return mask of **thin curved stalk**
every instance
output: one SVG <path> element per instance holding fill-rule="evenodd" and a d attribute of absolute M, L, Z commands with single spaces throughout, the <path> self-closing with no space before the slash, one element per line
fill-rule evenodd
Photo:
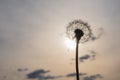
<path fill-rule="evenodd" d="M 77 39 L 76 43 L 77 41 L 76 48 L 76 79 L 79 80 L 79 71 L 78 58 L 78 47 L 79 41 Z"/>

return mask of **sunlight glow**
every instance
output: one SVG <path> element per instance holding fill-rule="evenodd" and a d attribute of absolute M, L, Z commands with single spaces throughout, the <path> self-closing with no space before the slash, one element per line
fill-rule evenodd
<path fill-rule="evenodd" d="M 71 50 L 75 49 L 76 44 L 75 40 L 70 40 L 69 38 L 65 38 L 65 44 L 68 49 Z"/>

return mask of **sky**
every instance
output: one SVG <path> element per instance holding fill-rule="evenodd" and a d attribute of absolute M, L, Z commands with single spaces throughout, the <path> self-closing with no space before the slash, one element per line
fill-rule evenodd
<path fill-rule="evenodd" d="M 119 59 L 120 53 L 120 42 L 119 44 L 120 38 L 119 36 L 120 32 L 120 4 L 120 0 L 0 0 L 0 80 L 76 80 L 75 73 L 75 60 L 74 62 L 75 54 L 75 49 L 70 50 L 66 47 L 65 40 L 66 36 L 65 34 L 66 30 L 66 26 L 72 21 L 76 19 L 80 19 L 88 23 L 91 27 L 93 33 L 97 38 L 94 40 L 89 40 L 88 42 L 79 44 L 79 64 L 80 76 L 81 80 L 120 80 L 120 57 Z M 102 30 L 102 35 L 98 36 L 101 34 L 101 28 Z"/>

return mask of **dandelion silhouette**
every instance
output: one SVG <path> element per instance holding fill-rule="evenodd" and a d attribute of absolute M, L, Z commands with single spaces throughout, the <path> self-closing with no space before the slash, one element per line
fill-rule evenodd
<path fill-rule="evenodd" d="M 76 35 L 75 32 L 76 34 L 75 30 L 81 30 L 82 31 L 84 35 L 82 37 L 81 35 L 80 43 L 83 43 L 88 41 L 92 34 L 91 31 L 90 27 L 87 23 L 82 21 L 83 20 L 75 20 L 71 22 L 70 22 L 66 29 L 66 33 L 68 38 L 71 39 L 73 39 L 77 37 L 78 36 L 74 36 Z M 79 35 L 79 32 L 78 33 Z"/>
<path fill-rule="evenodd" d="M 76 79 L 79 80 L 79 72 L 78 59 L 78 46 L 79 42 L 83 43 L 88 41 L 91 36 L 92 33 L 91 32 L 90 25 L 89 27 L 87 23 L 82 21 L 83 20 L 75 20 L 71 22 L 70 22 L 66 29 L 66 33 L 69 39 L 73 39 L 76 38 Z"/>

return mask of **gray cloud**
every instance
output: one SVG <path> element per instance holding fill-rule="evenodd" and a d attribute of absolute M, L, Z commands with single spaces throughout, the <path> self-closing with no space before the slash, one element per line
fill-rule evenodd
<path fill-rule="evenodd" d="M 45 79 L 47 80 L 48 79 L 55 79 L 63 77 L 64 76 L 54 76 L 48 75 L 43 78 Z"/>
<path fill-rule="evenodd" d="M 89 54 L 86 54 L 80 57 L 79 58 L 80 62 L 84 62 L 86 60 L 95 60 L 97 53 L 96 51 L 92 50 L 91 51 L 90 49 Z M 71 61 L 72 59 L 72 61 L 76 59 L 72 58 Z"/>
<path fill-rule="evenodd" d="M 104 29 L 103 28 L 99 28 L 98 31 L 98 35 L 96 37 L 93 33 L 90 38 L 93 42 L 94 41 L 98 39 L 100 39 L 100 38 L 104 33 Z"/>
<path fill-rule="evenodd" d="M 84 62 L 82 61 L 87 60 L 90 58 L 90 55 L 86 54 L 87 55 L 84 55 L 79 58 L 81 63 L 82 62 Z"/>
<path fill-rule="evenodd" d="M 97 53 L 96 51 L 92 50 L 90 52 L 92 59 L 93 60 L 95 60 Z"/>
<path fill-rule="evenodd" d="M 51 71 L 47 70 L 47 71 L 43 69 L 39 69 L 41 70 L 36 70 L 28 74 L 27 73 L 27 78 L 30 79 L 39 79 L 37 80 L 46 79 L 44 80 L 52 79 L 61 78 L 63 76 L 57 76 L 47 75 L 45 75 Z"/>
<path fill-rule="evenodd" d="M 46 72 L 44 69 L 39 69 L 41 70 L 36 70 L 28 74 L 27 73 L 27 77 L 32 79 L 39 78 L 44 78 L 43 75 L 51 71 L 47 70 Z"/>
<path fill-rule="evenodd" d="M 28 71 L 28 68 L 18 68 L 17 71 L 19 72 Z"/>
<path fill-rule="evenodd" d="M 100 74 L 95 74 L 97 75 L 93 75 L 84 77 L 84 80 L 95 80 L 99 78 L 103 78 L 104 77 Z"/>
<path fill-rule="evenodd" d="M 84 62 L 86 60 L 90 60 L 88 59 L 95 60 L 96 54 L 96 52 L 95 51 L 91 51 L 90 54 L 86 54 L 82 56 L 79 58 L 80 62 Z"/>
<path fill-rule="evenodd" d="M 66 77 L 72 77 L 76 76 L 76 73 L 69 73 L 71 74 L 67 74 Z M 79 76 L 88 75 L 85 73 L 79 73 Z"/>
<path fill-rule="evenodd" d="M 71 77 L 75 77 L 76 75 L 76 73 L 70 73 L 64 76 L 59 76 L 47 75 L 47 73 L 51 72 L 49 70 L 39 69 L 40 70 L 36 70 L 28 74 L 27 73 L 27 78 L 30 79 L 35 79 L 42 80 L 40 79 L 47 80 L 51 79 L 49 80 L 53 79 L 51 80 L 60 78 L 65 77 L 69 77 L 67 78 Z M 99 78 L 103 78 L 104 77 L 100 74 L 97 74 L 88 76 L 87 73 L 78 73 L 80 74 L 78 75 L 83 77 L 83 80 L 95 80 Z"/>
<path fill-rule="evenodd" d="M 80 73 L 79 75 L 83 77 L 83 80 L 95 80 L 99 78 L 100 79 L 104 77 L 100 74 L 97 74 L 88 76 L 87 73 Z M 65 76 L 67 77 L 75 77 L 76 75 L 76 73 L 70 73 Z"/>

